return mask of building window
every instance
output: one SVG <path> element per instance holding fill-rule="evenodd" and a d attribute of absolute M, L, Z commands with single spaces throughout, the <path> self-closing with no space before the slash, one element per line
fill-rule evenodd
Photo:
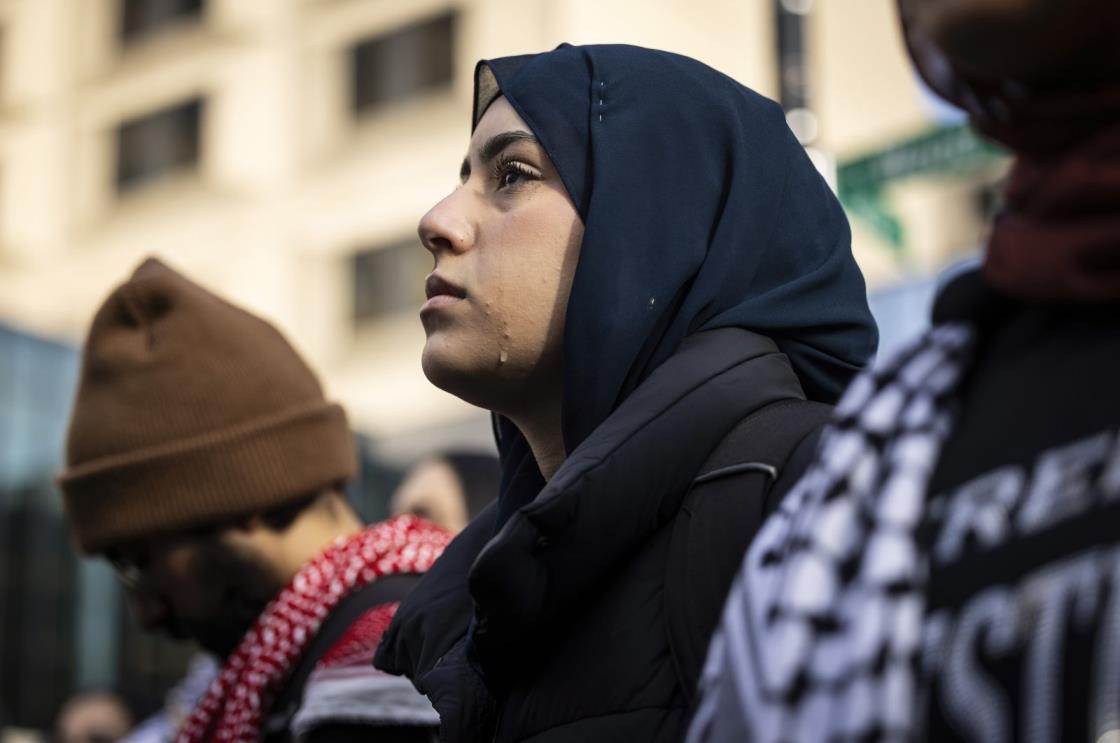
<path fill-rule="evenodd" d="M 360 251 L 352 257 L 353 291 L 353 314 L 356 325 L 371 320 L 418 311 L 425 299 L 424 283 L 426 276 L 432 269 L 432 256 L 413 239 L 382 247 Z"/>
<path fill-rule="evenodd" d="M 204 9 L 204 0 L 120 0 L 120 36 L 122 44 L 130 44 L 175 24 L 185 21 L 195 21 L 200 20 Z"/>
<path fill-rule="evenodd" d="M 355 114 L 365 114 L 384 105 L 420 94 L 448 88 L 451 84 L 453 75 L 455 14 L 448 14 L 358 43 L 350 49 L 352 81 L 352 108 Z"/>
<path fill-rule="evenodd" d="M 201 152 L 201 123 L 204 104 L 202 98 L 190 101 L 124 122 L 117 130 L 117 154 L 116 183 L 118 191 L 123 192 L 161 176 L 197 167 Z"/>

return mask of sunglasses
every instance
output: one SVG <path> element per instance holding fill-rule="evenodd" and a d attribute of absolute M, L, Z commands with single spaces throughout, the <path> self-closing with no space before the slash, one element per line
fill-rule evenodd
<path fill-rule="evenodd" d="M 133 561 L 127 559 L 115 551 L 105 553 L 105 557 L 116 574 L 119 580 L 125 588 L 131 591 L 141 590 L 145 581 L 143 568 Z"/>

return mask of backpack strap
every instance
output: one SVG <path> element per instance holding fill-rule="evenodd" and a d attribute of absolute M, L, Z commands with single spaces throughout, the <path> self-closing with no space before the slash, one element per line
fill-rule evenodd
<path fill-rule="evenodd" d="M 398 574 L 383 577 L 371 582 L 343 599 L 327 617 L 299 660 L 281 691 L 271 705 L 270 712 L 262 729 L 262 739 L 269 743 L 290 740 L 289 727 L 303 700 L 303 692 L 309 678 L 321 658 L 328 653 L 354 623 L 368 610 L 382 604 L 399 602 L 406 596 L 420 579 L 420 574 Z"/>
<path fill-rule="evenodd" d="M 747 547 L 764 520 L 807 467 L 823 425 L 831 415 L 832 406 L 793 398 L 773 403 L 748 415 L 725 436 L 700 469 L 675 520 L 670 541 L 665 588 L 665 606 L 670 648 L 679 683 L 691 703 L 705 658 L 708 644 L 717 626 L 727 594 Z"/>

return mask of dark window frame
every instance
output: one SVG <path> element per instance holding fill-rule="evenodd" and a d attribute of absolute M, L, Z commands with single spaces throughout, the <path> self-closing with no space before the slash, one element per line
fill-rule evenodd
<path fill-rule="evenodd" d="M 356 328 L 382 320 L 418 312 L 425 299 L 424 279 L 432 269 L 432 259 L 416 238 L 403 238 L 365 246 L 351 254 L 349 261 L 351 296 L 351 318 Z"/>
<path fill-rule="evenodd" d="M 171 28 L 191 23 L 201 24 L 205 19 L 208 8 L 207 0 L 117 0 L 117 38 L 122 47 L 128 47 L 159 34 Z"/>
<path fill-rule="evenodd" d="M 205 119 L 207 104 L 206 97 L 197 96 L 120 122 L 115 129 L 116 155 L 114 169 L 114 185 L 118 194 L 126 194 L 166 176 L 181 173 L 197 172 L 201 167 L 205 143 Z"/>
<path fill-rule="evenodd" d="M 424 18 L 386 32 L 358 40 L 346 49 L 349 68 L 349 105 L 352 116 L 361 117 L 380 111 L 393 104 L 427 95 L 451 90 L 454 84 L 459 13 L 452 9 L 437 15 Z"/>

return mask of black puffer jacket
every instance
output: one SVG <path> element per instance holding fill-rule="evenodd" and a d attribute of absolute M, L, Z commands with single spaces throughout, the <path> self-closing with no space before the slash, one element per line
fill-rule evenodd
<path fill-rule="evenodd" d="M 806 402 L 788 360 L 769 339 L 738 329 L 720 329 L 690 337 L 573 453 L 537 498 L 512 516 L 495 537 L 492 511 L 475 520 L 447 551 L 401 609 L 377 656 L 378 667 L 410 676 L 441 713 L 445 741 L 677 741 L 685 730 L 695 669 L 681 663 L 687 632 L 671 625 L 680 619 L 710 635 L 745 545 L 762 519 L 773 480 L 763 467 L 725 468 L 696 488 L 693 482 L 728 433 L 756 415 L 773 416 L 774 426 L 788 427 L 791 416 L 804 431 L 815 426 L 826 406 Z M 674 568 L 692 578 L 665 585 Z"/>

